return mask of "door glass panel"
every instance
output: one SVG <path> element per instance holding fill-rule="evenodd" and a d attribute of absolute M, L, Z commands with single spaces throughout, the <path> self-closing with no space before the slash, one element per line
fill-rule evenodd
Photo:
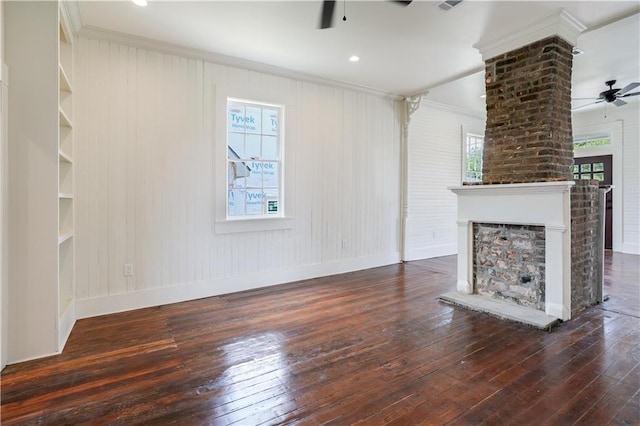
<path fill-rule="evenodd" d="M 579 165 L 575 164 L 573 166 L 573 173 L 578 173 L 579 171 Z"/>
<path fill-rule="evenodd" d="M 596 172 L 603 172 L 604 170 L 604 163 L 593 163 L 592 168 L 593 171 Z"/>
<path fill-rule="evenodd" d="M 600 181 L 604 181 L 604 173 L 600 172 L 593 174 L 593 179 Z"/>
<path fill-rule="evenodd" d="M 575 172 L 573 176 L 574 180 L 578 180 L 580 179 L 580 175 L 579 174 L 575 174 Z"/>
<path fill-rule="evenodd" d="M 591 164 L 582 164 L 581 167 L 581 171 L 584 172 L 590 172 L 591 170 Z"/>

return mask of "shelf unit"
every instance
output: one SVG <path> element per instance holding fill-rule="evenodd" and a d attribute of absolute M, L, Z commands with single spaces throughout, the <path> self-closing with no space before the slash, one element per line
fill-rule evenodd
<path fill-rule="evenodd" d="M 8 240 L 11 265 L 8 282 L 8 321 L 7 362 L 12 363 L 55 354 L 62 351 L 75 322 L 75 267 L 74 198 L 75 194 L 73 122 L 74 116 L 74 38 L 69 25 L 67 3 L 51 1 L 20 2 L 3 2 L 3 23 L 5 60 L 11 71 L 11 95 L 8 100 L 8 109 L 11 113 L 11 121 L 8 127 L 9 161 L 12 166 L 8 171 L 12 190 L 12 201 L 7 208 L 12 219 Z"/>
<path fill-rule="evenodd" d="M 67 20 L 63 3 L 60 3 L 58 11 L 58 106 L 59 127 L 58 132 L 58 155 L 59 159 L 58 174 L 58 217 L 59 221 L 58 236 L 58 293 L 59 339 L 60 345 L 64 345 L 73 324 L 74 314 L 72 304 L 74 296 L 74 265 L 75 261 L 74 242 L 74 179 L 73 148 L 73 36 Z"/>

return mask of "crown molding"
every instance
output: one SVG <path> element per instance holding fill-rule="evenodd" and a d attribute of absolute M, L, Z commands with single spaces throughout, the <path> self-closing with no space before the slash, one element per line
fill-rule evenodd
<path fill-rule="evenodd" d="M 480 41 L 472 46 L 480 51 L 482 57 L 485 62 L 500 55 L 546 38 L 554 36 L 559 36 L 565 40 L 573 46 L 577 45 L 578 36 L 586 29 L 586 26 L 564 9 L 560 11 L 539 20 L 520 27 L 512 31 L 495 38 Z"/>
<path fill-rule="evenodd" d="M 472 117 L 473 118 L 482 119 L 486 119 L 486 113 L 480 112 L 470 109 L 447 104 L 426 99 L 422 98 L 421 105 L 427 107 L 431 107 L 437 109 L 451 112 Z"/>
<path fill-rule="evenodd" d="M 84 26 L 76 33 L 79 36 L 113 42 L 147 50 L 194 59 L 202 60 L 207 62 L 271 74 L 277 76 L 311 83 L 331 86 L 344 89 L 357 91 L 391 99 L 395 101 L 401 101 L 405 97 L 396 93 L 385 92 L 374 88 L 337 80 L 326 79 L 280 67 L 224 55 L 156 40 L 108 30 L 91 26 Z"/>
<path fill-rule="evenodd" d="M 436 88 L 444 85 L 470 76 L 480 72 L 485 73 L 485 64 L 483 63 L 476 67 L 466 71 L 452 75 L 446 78 L 424 87 L 418 91 L 406 96 L 407 97 L 411 97 L 415 96 L 424 95 L 430 91 Z"/>
<path fill-rule="evenodd" d="M 61 7 L 66 16 L 68 22 L 73 35 L 77 34 L 83 26 L 82 19 L 80 11 L 78 2 L 75 0 L 64 0 L 59 3 L 61 3 Z"/>

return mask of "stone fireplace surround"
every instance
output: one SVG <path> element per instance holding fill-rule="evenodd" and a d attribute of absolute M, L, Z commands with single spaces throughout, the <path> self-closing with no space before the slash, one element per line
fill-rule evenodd
<path fill-rule="evenodd" d="M 545 307 L 545 271 L 544 267 L 545 255 L 545 230 L 543 226 L 526 225 L 496 224 L 473 222 L 474 243 L 473 252 L 474 260 L 474 280 L 475 292 L 481 295 L 495 298 L 544 311 Z M 572 288 L 572 310 L 574 310 L 574 301 Z"/>

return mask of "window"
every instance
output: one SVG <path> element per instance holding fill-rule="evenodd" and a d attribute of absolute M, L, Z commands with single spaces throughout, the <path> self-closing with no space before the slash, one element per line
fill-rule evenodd
<path fill-rule="evenodd" d="M 604 135 L 598 135 L 596 136 L 587 136 L 575 138 L 573 142 L 574 150 L 587 148 L 600 146 L 607 145 L 611 145 L 611 137 Z"/>
<path fill-rule="evenodd" d="M 464 172 L 464 182 L 481 182 L 482 178 L 483 152 L 484 136 L 472 134 L 467 134 L 465 143 Z"/>
<path fill-rule="evenodd" d="M 240 219 L 270 217 L 282 217 L 283 205 L 282 178 L 283 174 L 282 136 L 280 126 L 283 121 L 283 106 L 227 98 L 227 219 Z"/>
<path fill-rule="evenodd" d="M 576 164 L 574 164 L 573 169 L 573 174 L 574 180 L 584 179 L 590 180 L 605 181 L 605 165 L 603 161 L 597 161 L 599 162 Z"/>

